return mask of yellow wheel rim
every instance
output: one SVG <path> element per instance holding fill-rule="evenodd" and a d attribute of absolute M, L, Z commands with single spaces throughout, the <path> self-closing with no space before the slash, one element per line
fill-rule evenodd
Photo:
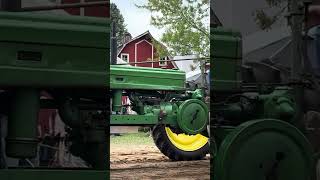
<path fill-rule="evenodd" d="M 181 150 L 186 151 L 195 151 L 201 148 L 207 144 L 208 140 L 208 138 L 200 134 L 192 135 L 181 134 L 177 134 L 171 131 L 172 130 L 168 127 L 165 127 L 165 130 L 168 137 L 171 143 L 176 147 Z"/>

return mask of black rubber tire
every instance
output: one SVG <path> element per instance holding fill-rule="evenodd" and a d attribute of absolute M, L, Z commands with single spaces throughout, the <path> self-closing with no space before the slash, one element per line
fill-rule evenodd
<path fill-rule="evenodd" d="M 204 158 L 209 152 L 209 143 L 206 144 L 206 145 L 199 149 L 195 151 L 184 151 L 179 149 L 171 143 L 166 133 L 165 126 L 163 125 L 157 125 L 153 128 L 152 135 L 155 144 L 162 153 L 166 156 L 172 160 L 177 161 L 183 161 L 200 160 Z"/>

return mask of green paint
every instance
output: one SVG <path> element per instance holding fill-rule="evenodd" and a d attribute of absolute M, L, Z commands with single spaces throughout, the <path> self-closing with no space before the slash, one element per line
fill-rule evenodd
<path fill-rule="evenodd" d="M 292 93 L 292 89 L 287 87 L 278 87 L 277 89 L 270 94 L 266 95 L 261 95 L 260 97 L 264 102 L 263 108 L 264 110 L 262 117 L 267 118 L 271 118 L 284 120 L 289 122 L 293 122 L 296 114 L 296 110 L 297 110 L 295 101 Z"/>
<path fill-rule="evenodd" d="M 158 116 L 152 115 L 111 115 L 110 124 L 113 125 L 153 125 L 158 123 Z"/>
<path fill-rule="evenodd" d="M 38 115 L 40 103 L 39 98 L 40 97 L 38 89 L 27 88 L 15 90 L 10 106 L 10 112 L 8 122 L 8 135 L 6 139 L 6 152 L 7 156 L 17 158 L 34 158 L 37 154 L 38 139 L 37 138 L 37 131 Z"/>
<path fill-rule="evenodd" d="M 122 91 L 120 90 L 116 90 L 114 91 L 113 91 L 112 106 L 113 111 L 118 112 L 120 112 L 122 108 Z"/>
<path fill-rule="evenodd" d="M 263 120 L 249 121 L 244 123 L 239 126 L 224 139 L 215 160 L 214 180 L 233 180 L 237 179 L 256 180 L 264 180 L 268 179 L 277 180 L 311 180 L 313 175 L 313 169 L 312 148 L 305 136 L 296 128 L 288 123 L 279 120 L 265 119 Z"/>
<path fill-rule="evenodd" d="M 53 87 L 106 87 L 107 70 L 109 53 L 110 31 L 108 24 L 111 22 L 105 18 L 95 18 L 67 16 L 51 16 L 26 13 L 22 13 L 0 12 L 0 43 L 1 52 L 0 71 L 1 75 L 7 78 L 0 78 L 0 84 L 3 86 L 27 86 L 42 87 L 46 86 Z"/>
<path fill-rule="evenodd" d="M 205 103 L 199 100 L 195 99 L 190 99 L 185 101 L 179 106 L 178 115 L 177 113 L 179 127 L 186 133 L 189 134 L 196 134 L 200 133 L 206 129 L 206 126 L 208 122 L 208 109 Z"/>
<path fill-rule="evenodd" d="M 97 179 L 108 179 L 109 160 L 108 133 L 109 128 L 106 121 L 102 120 L 102 115 L 96 112 L 101 109 L 101 100 L 106 99 L 109 78 L 110 36 L 110 20 L 106 18 L 83 17 L 77 16 L 48 15 L 32 13 L 0 12 L 0 73 L 4 78 L 0 79 L 1 88 L 10 94 L 10 102 L 1 102 L 11 107 L 8 113 L 8 134 L 6 150 L 6 154 L 11 157 L 28 158 L 35 156 L 38 142 L 36 133 L 39 107 L 39 91 L 49 89 L 54 97 L 53 106 L 60 109 L 65 120 L 72 129 L 69 133 L 72 137 L 72 146 L 69 150 L 73 155 L 78 156 L 91 165 L 92 169 L 17 169 L 0 169 L 0 179 L 9 180 L 31 179 L 62 180 L 76 179 L 80 180 Z M 91 112 L 83 116 L 85 109 L 79 109 L 80 98 L 88 100 L 94 108 L 90 108 Z M 74 104 L 63 104 L 71 98 Z"/>
<path fill-rule="evenodd" d="M 140 115 L 111 115 L 111 120 L 110 124 L 113 125 L 155 125 L 159 123 L 169 124 L 173 126 L 177 126 L 177 105 L 173 103 L 171 103 L 161 102 L 160 105 L 156 105 L 152 106 L 146 105 L 143 106 L 144 110 L 142 114 Z"/>
<path fill-rule="evenodd" d="M 209 83 L 213 85 L 213 91 L 234 91 L 240 88 L 241 80 L 241 73 L 240 69 L 242 54 L 242 46 L 241 33 L 237 32 L 220 28 L 211 28 L 210 37 L 211 45 L 210 56 L 212 60 L 211 65 L 211 83 Z"/>
<path fill-rule="evenodd" d="M 286 87 L 279 87 L 273 84 L 244 84 L 241 77 L 242 53 L 241 34 L 231 30 L 226 30 L 222 28 L 211 28 L 211 68 L 212 78 L 211 89 L 212 97 L 214 102 L 211 107 L 210 138 L 214 140 L 215 145 L 211 145 L 211 154 L 214 158 L 212 163 L 214 167 L 211 170 L 211 177 L 215 180 L 235 180 L 239 179 L 254 180 L 311 180 L 315 174 L 314 169 L 312 148 L 305 135 L 294 125 L 303 121 L 297 115 L 300 110 L 295 100 L 292 86 Z M 218 152 L 215 151 L 218 146 Z"/>
<path fill-rule="evenodd" d="M 185 73 L 181 71 L 175 70 L 169 70 L 153 68 L 131 67 L 127 66 L 117 65 L 111 65 L 110 72 L 110 83 L 111 89 L 121 89 L 126 90 L 124 89 L 147 90 L 161 90 L 176 91 L 180 91 L 185 90 Z"/>
<path fill-rule="evenodd" d="M 113 109 L 116 113 L 119 109 L 120 101 L 120 92 L 126 92 L 133 93 L 130 95 L 132 110 L 136 112 L 139 115 L 111 115 L 111 125 L 155 125 L 159 123 L 166 124 L 179 129 L 186 134 L 197 134 L 206 130 L 206 126 L 208 122 L 208 107 L 203 101 L 203 94 L 200 89 L 193 91 L 185 92 L 185 73 L 177 70 L 172 70 L 152 68 L 147 68 L 127 66 L 117 65 L 111 65 L 110 76 L 110 84 L 113 95 Z M 140 98 L 145 96 L 150 98 L 159 99 L 157 102 L 148 103 Z M 167 98 L 165 94 L 169 95 L 170 98 L 165 100 L 162 98 Z M 158 90 L 161 90 L 163 94 L 161 96 Z M 175 92 L 168 93 L 173 90 Z"/>

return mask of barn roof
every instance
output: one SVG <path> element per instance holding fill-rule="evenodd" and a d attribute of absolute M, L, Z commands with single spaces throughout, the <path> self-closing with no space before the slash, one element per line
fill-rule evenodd
<path fill-rule="evenodd" d="M 134 41 L 144 36 L 148 35 L 153 39 L 154 39 L 150 32 L 148 31 L 147 31 L 143 33 L 134 38 L 133 38 L 124 44 L 123 44 L 117 48 L 120 49 L 118 51 L 118 55 L 117 53 L 118 57 L 120 53 L 124 48 L 125 46 Z"/>
<path fill-rule="evenodd" d="M 160 42 L 155 39 L 151 34 L 149 30 L 147 30 L 147 31 L 141 34 L 136 37 L 133 38 L 124 44 L 118 47 L 117 57 L 118 55 L 119 57 L 119 55 L 126 46 L 132 42 L 138 39 L 148 35 L 149 37 L 155 41 L 156 41 L 161 44 L 161 45 L 165 47 L 165 45 L 164 45 Z M 171 62 L 175 68 L 178 68 L 177 64 L 173 61 L 171 61 Z M 170 59 L 172 59 L 171 57 Z"/>

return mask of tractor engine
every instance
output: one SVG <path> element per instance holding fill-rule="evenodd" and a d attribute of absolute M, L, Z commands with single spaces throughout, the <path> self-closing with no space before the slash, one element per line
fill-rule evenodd
<path fill-rule="evenodd" d="M 288 87 L 276 87 L 273 91 L 269 93 L 265 92 L 266 93 L 249 92 L 240 94 L 236 94 L 227 98 L 225 102 L 218 102 L 214 103 L 214 116 L 219 124 L 228 125 L 238 125 L 250 119 L 269 118 L 274 119 L 278 119 L 283 120 L 289 122 L 293 122 L 295 116 L 296 106 L 291 93 L 292 89 Z"/>
<path fill-rule="evenodd" d="M 210 92 L 212 101 L 211 105 L 210 128 L 210 149 L 212 161 L 212 166 L 211 177 L 216 180 L 233 180 L 238 179 L 255 180 L 259 179 L 304 180 L 311 180 L 315 174 L 314 169 L 313 148 L 307 136 L 308 134 L 304 125 L 300 125 L 303 121 L 301 115 L 301 101 L 297 100 L 297 89 L 307 84 L 299 82 L 281 81 L 274 81 L 274 79 L 281 77 L 278 71 L 268 65 L 255 64 L 251 66 L 242 63 L 242 38 L 240 32 L 215 27 L 211 29 L 211 42 L 214 46 L 211 50 L 212 68 L 211 87 Z"/>

